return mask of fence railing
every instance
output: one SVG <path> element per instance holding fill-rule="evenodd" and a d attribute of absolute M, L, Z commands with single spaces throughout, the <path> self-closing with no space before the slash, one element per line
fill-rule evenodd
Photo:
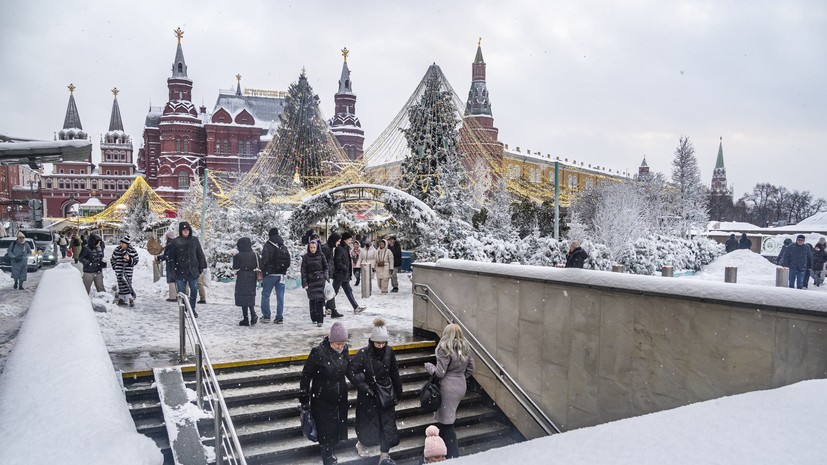
<path fill-rule="evenodd" d="M 214 445 L 216 465 L 230 464 L 243 465 L 247 464 L 235 429 L 222 393 L 210 359 L 187 295 L 179 292 L 177 297 L 179 310 L 179 356 L 182 363 L 187 362 L 187 341 L 192 345 L 195 356 L 197 404 L 203 410 L 205 396 L 208 400 L 214 416 L 214 428 L 215 434 Z"/>
<path fill-rule="evenodd" d="M 502 365 L 482 344 L 469 328 L 458 319 L 456 315 L 428 285 L 414 283 L 414 294 L 431 303 L 449 323 L 456 323 L 461 327 L 464 335 L 469 341 L 472 349 L 478 357 L 489 369 L 543 430 L 548 434 L 560 433 L 560 429 L 556 425 L 519 385 L 515 379 L 506 371 Z"/>

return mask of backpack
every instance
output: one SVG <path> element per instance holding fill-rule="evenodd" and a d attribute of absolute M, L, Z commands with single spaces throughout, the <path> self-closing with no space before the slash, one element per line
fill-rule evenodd
<path fill-rule="evenodd" d="M 60 237 L 59 242 L 59 246 L 67 246 L 68 244 L 68 243 L 65 237 Z"/>
<path fill-rule="evenodd" d="M 275 272 L 275 274 L 285 274 L 288 270 L 291 264 L 291 257 L 287 247 L 282 244 L 275 244 L 270 242 L 274 247 L 272 268 Z"/>

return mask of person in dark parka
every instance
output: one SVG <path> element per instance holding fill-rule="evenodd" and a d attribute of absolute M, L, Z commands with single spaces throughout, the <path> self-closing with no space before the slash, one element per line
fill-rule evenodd
<path fill-rule="evenodd" d="M 347 440 L 348 387 L 346 379 L 350 362 L 347 344 L 348 334 L 346 328 L 339 322 L 335 322 L 331 327 L 329 335 L 317 346 L 312 349 L 303 367 L 300 387 L 299 400 L 303 409 L 309 408 L 314 418 L 324 465 L 336 465 L 337 459 L 332 452 L 334 447 L 340 440 Z"/>
<path fill-rule="evenodd" d="M 243 319 L 239 323 L 240 326 L 251 326 L 256 324 L 258 320 L 255 310 L 256 293 L 257 283 L 257 275 L 256 271 L 259 267 L 259 257 L 252 249 L 251 239 L 247 237 L 242 237 L 237 242 L 237 247 L 238 253 L 233 256 L 232 265 L 233 270 L 236 270 L 236 277 L 234 295 L 236 305 L 242 308 Z"/>
<path fill-rule="evenodd" d="M 83 266 L 83 276 L 82 278 L 87 294 L 90 292 L 91 286 L 94 282 L 97 292 L 104 292 L 105 289 L 102 270 L 106 266 L 105 257 L 105 245 L 100 237 L 96 234 L 90 234 L 87 244 L 82 248 L 79 259 Z"/>
<path fill-rule="evenodd" d="M 728 253 L 738 249 L 739 247 L 739 242 L 734 233 L 730 234 L 729 238 L 725 243 L 725 249 L 726 253 Z"/>
<path fill-rule="evenodd" d="M 336 233 L 332 233 L 328 238 L 326 244 L 321 245 L 321 250 L 324 255 L 328 265 L 328 275 L 329 279 L 333 279 L 335 271 L 334 253 L 336 248 L 339 244 L 341 239 L 340 235 Z M 331 318 L 338 318 L 344 316 L 336 310 L 335 297 L 326 302 L 325 307 L 329 312 Z"/>
<path fill-rule="evenodd" d="M 739 241 L 739 249 L 751 249 L 752 243 L 752 241 L 748 238 L 746 233 L 742 233 L 741 237 Z"/>
<path fill-rule="evenodd" d="M 177 301 L 177 280 L 174 273 L 174 263 L 169 258 L 169 252 L 176 237 L 174 231 L 170 229 L 165 234 L 166 242 L 162 253 L 156 257 L 156 260 L 165 262 L 165 267 L 166 281 L 168 284 L 169 290 L 169 294 L 166 301 L 171 302 Z"/>
<path fill-rule="evenodd" d="M 815 287 L 820 287 L 824 280 L 824 273 L 825 263 L 827 263 L 827 251 L 824 250 L 824 246 L 820 243 L 817 243 L 814 247 L 812 271 L 812 275 Z"/>
<path fill-rule="evenodd" d="M 583 268 L 585 261 L 589 256 L 587 252 L 580 247 L 580 241 L 575 240 L 571 243 L 569 251 L 566 256 L 567 258 L 565 266 L 567 268 Z"/>
<path fill-rule="evenodd" d="M 325 314 L 324 309 L 325 300 L 324 291 L 325 283 L 329 277 L 328 272 L 329 268 L 325 257 L 317 240 L 311 240 L 308 245 L 306 254 L 302 257 L 301 270 L 301 282 L 308 295 L 311 321 L 317 324 L 318 328 L 322 326 Z"/>
<path fill-rule="evenodd" d="M 195 317 L 198 317 L 195 311 L 198 294 L 198 278 L 207 267 L 206 259 L 199 240 L 192 233 L 191 225 L 187 222 L 180 222 L 179 227 L 179 235 L 173 242 L 166 258 L 173 263 L 173 269 L 177 284 L 178 292 L 184 292 L 188 286 L 190 305 Z"/>
<path fill-rule="evenodd" d="M 396 401 L 402 398 L 402 384 L 397 363 L 393 349 L 388 343 L 389 336 L 383 319 L 378 318 L 373 321 L 374 327 L 366 347 L 361 348 L 352 359 L 349 370 L 351 379 L 358 392 L 356 408 L 356 423 L 355 427 L 358 440 L 356 445 L 357 453 L 364 458 L 369 455 L 368 446 L 380 445 L 380 460 L 389 458 L 389 450 L 400 443 L 396 422 L 395 404 L 383 408 L 376 393 L 377 385 L 392 386 Z"/>

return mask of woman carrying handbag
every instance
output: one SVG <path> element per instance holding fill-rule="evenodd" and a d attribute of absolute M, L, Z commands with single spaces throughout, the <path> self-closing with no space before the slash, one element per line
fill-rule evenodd
<path fill-rule="evenodd" d="M 247 237 L 243 237 L 237 241 L 238 253 L 233 256 L 232 264 L 232 268 L 237 271 L 236 278 L 234 296 L 236 305 L 242 307 L 243 318 L 239 323 L 240 326 L 252 326 L 256 324 L 258 320 L 255 309 L 257 278 L 259 267 L 259 261 L 258 256 L 252 249 L 251 239 Z"/>
<path fill-rule="evenodd" d="M 454 427 L 457 407 L 466 393 L 467 385 L 467 379 L 474 373 L 474 361 L 469 344 L 463 336 L 460 326 L 456 324 L 449 324 L 444 328 L 442 336 L 436 348 L 436 365 L 429 363 L 424 364 L 427 372 L 440 380 L 441 402 L 439 409 L 435 413 L 435 419 L 438 423 L 439 434 L 443 439 L 447 447 L 447 458 L 459 457 L 458 443 Z"/>
<path fill-rule="evenodd" d="M 358 440 L 356 444 L 357 453 L 363 457 L 369 456 L 368 446 L 380 445 L 380 461 L 390 459 L 389 450 L 400 443 L 396 422 L 395 407 L 402 395 L 402 384 L 397 363 L 393 349 L 388 343 L 389 336 L 383 320 L 378 318 L 373 321 L 374 326 L 366 347 L 361 348 L 353 358 L 349 368 L 350 378 L 357 390 L 356 419 L 355 427 Z"/>
<path fill-rule="evenodd" d="M 391 276 L 392 271 L 394 268 L 393 253 L 388 249 L 386 240 L 382 239 L 379 243 L 376 255 L 375 272 L 378 286 L 382 294 L 388 294 L 388 286 Z"/>

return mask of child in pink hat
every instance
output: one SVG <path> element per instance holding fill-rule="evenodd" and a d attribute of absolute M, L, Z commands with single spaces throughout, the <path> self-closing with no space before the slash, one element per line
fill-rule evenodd
<path fill-rule="evenodd" d="M 446 460 L 447 450 L 446 446 L 443 440 L 439 435 L 439 430 L 436 426 L 432 425 L 426 429 L 426 435 L 423 454 L 423 463 L 434 463 Z"/>

